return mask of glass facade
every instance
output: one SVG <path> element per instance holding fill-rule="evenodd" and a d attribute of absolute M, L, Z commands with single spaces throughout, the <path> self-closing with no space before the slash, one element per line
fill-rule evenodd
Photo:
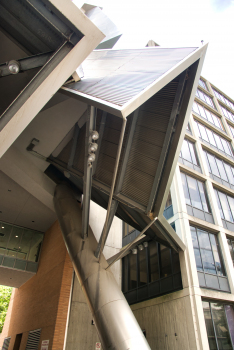
<path fill-rule="evenodd" d="M 231 165 L 219 158 L 205 150 L 203 150 L 205 155 L 205 159 L 208 167 L 209 172 L 212 178 L 217 181 L 230 188 L 234 189 L 234 169 Z"/>
<path fill-rule="evenodd" d="M 214 93 L 217 99 L 218 99 L 229 107 L 234 110 L 234 103 L 227 98 L 222 94 L 215 89 L 213 88 Z"/>
<path fill-rule="evenodd" d="M 230 130 L 233 137 L 234 137 L 234 127 L 230 125 L 229 126 Z"/>
<path fill-rule="evenodd" d="M 192 226 L 190 227 L 191 233 L 196 263 L 198 274 L 199 282 L 201 287 L 226 291 L 229 291 L 229 287 L 220 251 L 217 236 L 211 233 L 205 231 L 199 228 L 198 228 Z"/>
<path fill-rule="evenodd" d="M 231 146 L 230 142 L 225 139 L 208 128 L 196 121 L 195 122 L 196 127 L 197 125 L 197 129 L 199 136 L 201 139 L 225 154 L 226 155 L 233 157 L 232 147 Z"/>
<path fill-rule="evenodd" d="M 222 220 L 225 227 L 226 228 L 230 230 L 234 230 L 234 224 L 233 226 L 234 220 L 234 198 L 231 196 L 227 194 L 216 189 L 214 189 L 216 196 L 217 202 Z"/>
<path fill-rule="evenodd" d="M 234 114 L 226 108 L 222 106 L 220 106 L 223 113 L 225 117 L 232 121 L 233 123 L 234 121 Z"/>
<path fill-rule="evenodd" d="M 190 167 L 197 171 L 201 172 L 200 165 L 199 167 L 198 159 L 196 154 L 195 145 L 194 143 L 184 138 L 180 154 L 180 158 L 179 161 L 185 165 Z"/>
<path fill-rule="evenodd" d="M 208 91 L 208 89 L 205 81 L 200 78 L 198 83 L 199 85 L 200 86 L 204 89 Z"/>
<path fill-rule="evenodd" d="M 234 265 L 234 239 L 230 238 L 227 238 L 227 241 L 230 253 L 233 263 Z"/>
<path fill-rule="evenodd" d="M 221 120 L 221 118 L 217 116 L 213 113 L 211 112 L 206 108 L 200 104 L 195 101 L 194 100 L 193 107 L 193 111 L 199 115 L 203 118 L 210 122 L 212 124 L 219 128 L 219 129 L 224 130 Z"/>
<path fill-rule="evenodd" d="M 203 301 L 203 308 L 208 339 L 209 345 L 210 350 L 234 350 L 234 310 L 233 305 L 224 304 L 218 301 L 211 302 Z"/>
<path fill-rule="evenodd" d="M 122 289 L 126 298 L 130 304 L 138 302 L 171 292 L 182 288 L 181 274 L 180 272 L 179 255 L 173 250 L 155 241 L 149 241 L 141 244 L 136 248 L 137 254 L 130 253 L 122 259 L 123 278 L 122 279 Z"/>
<path fill-rule="evenodd" d="M 0 265 L 26 271 L 36 272 L 38 263 L 40 250 L 43 238 L 43 234 L 39 232 L 25 228 L 20 227 L 2 222 L 0 222 Z"/>
<path fill-rule="evenodd" d="M 196 92 L 196 96 L 211 107 L 215 109 L 216 109 L 216 108 L 214 104 L 213 100 L 210 96 L 199 89 L 197 89 Z"/>

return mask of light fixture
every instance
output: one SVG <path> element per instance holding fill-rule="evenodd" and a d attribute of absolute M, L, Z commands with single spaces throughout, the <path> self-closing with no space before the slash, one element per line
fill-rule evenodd
<path fill-rule="evenodd" d="M 2 226 L 2 229 L 4 229 L 4 226 Z"/>
<path fill-rule="evenodd" d="M 20 70 L 20 63 L 18 61 L 12 60 L 10 61 L 9 61 L 8 65 L 8 69 L 11 74 L 18 74 Z"/>
<path fill-rule="evenodd" d="M 96 154 L 92 153 L 88 155 L 88 162 L 94 162 L 95 160 L 95 155 Z"/>
<path fill-rule="evenodd" d="M 135 248 L 133 249 L 132 250 L 132 254 L 136 255 L 137 253 L 137 249 Z"/>
<path fill-rule="evenodd" d="M 96 152 L 98 148 L 98 144 L 96 143 L 90 143 L 89 148 L 89 153 L 94 152 Z"/>
<path fill-rule="evenodd" d="M 99 133 L 98 132 L 94 130 L 93 132 L 92 130 L 91 136 L 93 140 L 97 140 L 99 137 Z"/>
<path fill-rule="evenodd" d="M 148 247 L 148 242 L 144 242 L 143 244 L 145 248 Z"/>
<path fill-rule="evenodd" d="M 15 237 L 18 238 L 17 234 Z"/>
<path fill-rule="evenodd" d="M 141 243 L 139 246 L 138 244 L 138 248 L 141 252 L 144 248 L 142 244 Z"/>

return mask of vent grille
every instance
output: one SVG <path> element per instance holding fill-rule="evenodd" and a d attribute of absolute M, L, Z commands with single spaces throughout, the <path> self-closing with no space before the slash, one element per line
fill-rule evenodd
<path fill-rule="evenodd" d="M 5 338 L 3 343 L 2 350 L 8 350 L 11 338 L 12 337 L 7 337 L 9 338 Z"/>
<path fill-rule="evenodd" d="M 39 346 L 40 337 L 41 331 L 41 329 L 37 329 L 39 330 L 30 331 L 28 337 L 27 344 L 25 350 L 38 350 Z"/>

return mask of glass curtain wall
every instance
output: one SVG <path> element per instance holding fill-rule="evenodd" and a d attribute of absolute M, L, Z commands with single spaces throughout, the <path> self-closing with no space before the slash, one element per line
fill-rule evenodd
<path fill-rule="evenodd" d="M 219 302 L 213 302 L 203 301 L 203 308 L 205 320 L 208 339 L 209 345 L 210 350 L 234 350 L 234 310 L 233 305 L 223 304 Z"/>
<path fill-rule="evenodd" d="M 233 123 L 234 121 L 234 114 L 226 108 L 222 106 L 220 106 L 223 113 L 225 117 L 232 121 Z"/>
<path fill-rule="evenodd" d="M 227 238 L 227 241 L 230 253 L 233 263 L 234 266 L 234 239 L 232 238 Z"/>
<path fill-rule="evenodd" d="M 208 89 L 205 81 L 200 78 L 199 81 L 199 85 L 204 89 L 208 91 Z"/>
<path fill-rule="evenodd" d="M 195 147 L 194 143 L 193 143 L 186 139 L 184 139 L 179 157 L 180 157 L 180 160 L 183 164 L 188 166 L 200 172 L 201 172 L 200 167 L 198 161 L 197 155 L 196 154 Z"/>
<path fill-rule="evenodd" d="M 215 105 L 214 104 L 213 100 L 210 96 L 199 89 L 197 89 L 196 92 L 196 96 L 204 102 L 213 108 L 216 109 Z"/>
<path fill-rule="evenodd" d="M 204 141 L 208 143 L 212 146 L 216 148 L 220 151 L 229 156 L 233 157 L 232 147 L 231 146 L 230 142 L 225 139 L 208 128 L 196 121 L 195 120 L 195 124 L 194 124 L 197 128 L 198 133 L 200 138 Z"/>
<path fill-rule="evenodd" d="M 219 128 L 219 129 L 224 130 L 221 120 L 221 118 L 220 118 L 213 113 L 211 112 L 203 106 L 198 103 L 195 101 L 194 100 L 193 107 L 193 111 L 199 115 L 203 118 L 210 122 L 212 124 Z"/>
<path fill-rule="evenodd" d="M 234 110 L 234 103 L 228 99 L 223 95 L 213 88 L 214 93 L 217 98 L 222 102 L 232 109 Z"/>
<path fill-rule="evenodd" d="M 200 286 L 201 287 L 220 290 L 229 291 L 229 287 L 224 266 L 220 250 L 218 241 L 217 236 L 213 234 L 196 227 L 190 226 L 191 233 L 198 275 Z"/>
<path fill-rule="evenodd" d="M 217 201 L 220 213 L 221 218 L 228 221 L 233 223 L 234 221 L 234 198 L 216 189 L 214 189 L 216 196 Z"/>
<path fill-rule="evenodd" d="M 205 150 L 203 150 L 205 155 L 205 158 L 209 172 L 212 178 L 217 181 L 222 183 L 222 184 L 231 188 L 234 189 L 234 168 L 229 164 L 220 159 L 214 155 L 210 153 Z"/>

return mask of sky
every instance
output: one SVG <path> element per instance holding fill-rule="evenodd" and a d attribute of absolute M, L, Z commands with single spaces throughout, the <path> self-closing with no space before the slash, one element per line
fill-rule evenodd
<path fill-rule="evenodd" d="M 92 0 L 92 5 L 102 6 L 104 11 L 123 33 L 123 35 L 114 48 L 140 48 L 145 46 L 150 39 L 154 40 L 158 45 L 165 47 L 202 46 L 201 40 L 209 43 L 205 60 L 202 71 L 202 76 L 207 79 L 234 100 L 234 0 L 146 0 L 142 1 L 130 0 Z M 85 1 L 76 0 L 72 0 L 80 8 Z"/>

